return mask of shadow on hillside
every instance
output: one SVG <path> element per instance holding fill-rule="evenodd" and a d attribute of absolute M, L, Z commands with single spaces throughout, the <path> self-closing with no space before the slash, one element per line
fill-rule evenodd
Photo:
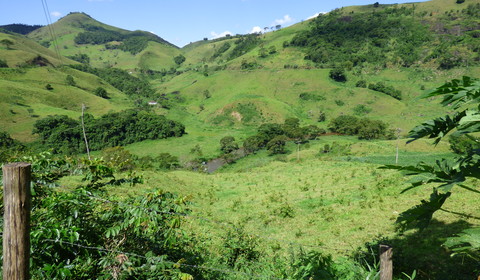
<path fill-rule="evenodd" d="M 468 280 L 475 279 L 480 275 L 480 264 L 471 259 L 458 256 L 451 257 L 449 252 L 442 246 L 446 239 L 472 226 L 468 222 L 461 220 L 447 224 L 434 219 L 428 228 L 421 232 L 416 231 L 398 235 L 392 238 L 380 238 L 368 243 L 356 253 L 355 257 L 361 261 L 366 261 L 371 264 L 378 260 L 378 249 L 380 244 L 385 244 L 393 247 L 393 256 L 394 274 L 401 279 L 408 279 L 401 274 L 404 272 L 410 276 L 414 270 L 418 271 L 416 279 Z M 371 252 L 375 254 L 374 258 Z"/>

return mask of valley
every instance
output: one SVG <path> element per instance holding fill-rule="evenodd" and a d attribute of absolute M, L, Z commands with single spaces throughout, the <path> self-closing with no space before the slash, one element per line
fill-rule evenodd
<path fill-rule="evenodd" d="M 480 83 L 480 0 L 432 0 L 427 2 L 385 5 L 375 4 L 345 7 L 284 28 L 257 33 L 199 40 L 180 48 L 151 32 L 126 30 L 102 23 L 82 12 L 71 13 L 49 26 L 25 26 L 27 34 L 14 33 L 18 26 L 0 26 L 0 162 L 31 161 L 36 178 L 31 188 L 36 192 L 32 240 L 35 252 L 56 252 L 33 258 L 33 279 L 67 279 L 75 275 L 82 279 L 185 279 L 379 279 L 378 244 L 390 244 L 394 249 L 394 279 L 472 279 L 478 275 L 478 192 L 480 173 L 478 166 L 478 107 Z M 222 166 L 213 172 L 205 172 L 211 160 Z M 118 261 L 119 252 L 128 254 L 129 262 Z M 57 243 L 47 244 L 41 239 L 57 239 Z M 69 248 L 68 243 L 81 244 L 78 249 Z M 93 253 L 88 247 L 105 248 Z"/>

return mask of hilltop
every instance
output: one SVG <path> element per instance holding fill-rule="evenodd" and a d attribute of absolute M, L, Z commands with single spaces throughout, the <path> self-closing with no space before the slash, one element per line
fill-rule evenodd
<path fill-rule="evenodd" d="M 51 49 L 57 49 L 64 56 L 70 57 L 80 54 L 85 54 L 89 56 L 92 66 L 99 67 L 115 67 L 132 70 L 136 68 L 147 68 L 159 63 L 164 68 L 169 68 L 174 65 L 173 57 L 179 53 L 178 47 L 166 41 L 160 37 L 152 33 L 144 31 L 130 31 L 111 26 L 100 22 L 96 20 L 84 13 L 72 13 L 60 19 L 51 26 L 40 28 L 28 34 L 28 37 Z M 50 29 L 54 31 L 55 38 L 53 38 Z"/>

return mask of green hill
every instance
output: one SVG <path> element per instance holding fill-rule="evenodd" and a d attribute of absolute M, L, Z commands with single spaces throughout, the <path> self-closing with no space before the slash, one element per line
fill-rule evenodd
<path fill-rule="evenodd" d="M 345 7 L 315 19 L 263 34 L 238 35 L 212 40 L 201 40 L 179 49 L 155 35 L 145 32 L 124 30 L 101 23 L 82 13 L 72 13 L 52 25 L 57 38 L 54 43 L 47 26 L 33 31 L 27 36 L 50 48 L 46 49 L 23 37 L 15 37 L 26 42 L 21 47 L 31 45 L 45 52 L 43 56 L 55 66 L 74 63 L 64 58 L 55 60 L 57 49 L 63 56 L 78 59 L 82 55 L 88 58 L 91 66 L 100 68 L 111 67 L 125 69 L 135 76 L 149 80 L 157 94 L 152 99 L 159 103 L 154 111 L 186 124 L 188 136 L 183 137 L 192 145 L 183 145 L 174 151 L 179 156 L 188 155 L 192 146 L 198 142 L 207 152 L 206 157 L 216 157 L 218 140 L 223 136 L 231 134 L 241 140 L 252 134 L 261 123 L 268 122 L 282 123 L 288 117 L 298 117 L 303 125 L 315 124 L 325 128 L 332 119 L 341 115 L 352 115 L 385 121 L 393 128 L 401 128 L 404 133 L 418 123 L 438 115 L 443 109 L 433 100 L 417 100 L 420 95 L 447 80 L 465 75 L 476 76 L 480 74 L 477 42 L 479 0 L 473 0 L 460 4 L 438 0 L 414 4 Z M 349 24 L 368 22 L 372 14 L 380 15 L 377 28 L 367 28 L 354 36 L 333 36 L 318 31 L 321 26 L 334 30 L 358 30 Z M 150 148 L 143 145 L 131 146 L 131 151 L 138 154 L 156 154 L 169 151 L 173 140 L 156 142 Z M 337 82 L 329 77 L 332 67 L 342 68 L 347 78 L 347 82 Z M 107 101 L 113 109 L 129 107 L 127 99 L 117 100 L 113 98 Z M 9 67 L 25 62 L 15 60 L 28 55 L 5 56 Z M 416 38 L 419 32 L 423 34 L 415 45 L 408 45 L 411 41 L 402 41 L 402 36 Z M 396 21 L 403 31 L 399 33 L 388 26 L 389 20 Z M 394 90 L 402 97 L 396 99 L 378 88 Z M 23 136 L 15 133 L 15 129 L 7 128 L 13 135 L 25 139 L 32 139 L 24 129 Z M 9 78 L 32 74 L 39 69 L 22 74 L 5 74 Z M 410 48 L 415 48 L 416 57 L 410 61 L 408 56 Z M 177 65 L 174 58 L 182 54 L 186 61 Z M 75 79 L 82 80 L 85 73 L 75 71 Z M 326 114 L 326 122 L 318 122 L 319 114 Z M 51 70 L 55 73 L 65 75 L 64 68 Z M 0 54 L 17 51 L 1 48 Z M 98 106 L 105 109 L 96 111 L 100 115 L 109 106 Z M 100 84 L 85 82 L 94 88 Z M 405 52 L 401 53 L 395 46 L 401 46 Z M 58 83 L 65 78 L 51 78 Z M 449 65 L 442 68 L 441 59 Z M 20 116 L 12 115 L 10 119 L 15 120 Z"/>
<path fill-rule="evenodd" d="M 126 95 L 95 76 L 78 71 L 61 65 L 77 63 L 74 61 L 57 55 L 54 51 L 48 49 L 27 38 L 17 35 L 0 33 L 0 41 L 7 40 L 12 44 L 0 46 L 0 59 L 6 62 L 9 68 L 0 68 L 0 127 L 11 134 L 16 138 L 23 141 L 30 141 L 34 139 L 31 133 L 34 122 L 40 118 L 55 114 L 64 114 L 77 118 L 80 114 L 82 104 L 85 104 L 94 115 L 101 115 L 111 111 L 116 111 L 130 107 L 131 102 Z M 100 86 L 106 89 L 111 99 L 105 99 L 94 95 L 94 90 Z M 66 79 L 70 75 L 76 85 L 69 85 Z M 46 84 L 51 85 L 48 90 Z"/>
<path fill-rule="evenodd" d="M 174 66 L 173 57 L 179 53 L 177 47 L 152 33 L 143 31 L 130 31 L 114 27 L 97 21 L 88 15 L 83 13 L 71 13 L 53 24 L 36 30 L 28 34 L 28 37 L 52 49 L 57 48 L 62 55 L 69 57 L 81 54 L 87 55 L 90 59 L 92 66 L 97 67 L 115 67 L 132 70 L 145 67 L 146 61 L 150 62 L 146 65 L 155 69 L 167 69 Z M 55 40 L 50 30 L 54 30 Z"/>

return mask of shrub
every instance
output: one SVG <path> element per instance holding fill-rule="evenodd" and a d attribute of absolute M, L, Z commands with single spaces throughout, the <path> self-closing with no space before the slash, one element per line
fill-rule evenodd
<path fill-rule="evenodd" d="M 6 61 L 1 59 L 0 60 L 0 68 L 8 68 L 9 67 Z"/>
<path fill-rule="evenodd" d="M 386 86 L 383 82 L 379 82 L 377 83 L 372 83 L 368 85 L 368 88 L 372 90 L 384 93 L 398 100 L 402 100 L 401 91 L 396 89 L 391 86 Z"/>
<path fill-rule="evenodd" d="M 366 115 L 372 111 L 372 109 L 362 104 L 357 104 L 353 109 L 354 114 L 360 116 Z"/>
<path fill-rule="evenodd" d="M 174 61 L 177 65 L 181 65 L 184 61 L 185 63 L 186 58 L 182 55 L 179 55 L 174 57 Z"/>
<path fill-rule="evenodd" d="M 365 80 L 359 80 L 358 82 L 357 80 L 356 87 L 362 88 L 366 88 L 367 86 L 367 84 Z"/>
<path fill-rule="evenodd" d="M 164 169 L 169 170 L 174 169 L 180 167 L 180 165 L 178 157 L 174 156 L 169 153 L 161 153 L 155 158 L 155 162 L 156 162 L 159 169 Z"/>
<path fill-rule="evenodd" d="M 238 145 L 235 141 L 235 138 L 231 136 L 224 136 L 220 141 L 220 149 L 223 153 L 227 154 L 232 152 L 236 150 L 238 150 Z"/>
<path fill-rule="evenodd" d="M 466 154 L 470 153 L 474 150 L 480 149 L 480 138 L 474 137 L 470 135 L 456 135 L 454 134 L 450 136 L 448 141 L 450 145 L 450 148 L 454 153 L 459 154 Z"/>
<path fill-rule="evenodd" d="M 280 135 L 275 137 L 267 143 L 266 147 L 269 152 L 270 155 L 281 154 L 287 153 L 286 152 L 285 147 L 287 139 L 287 137 L 283 135 Z"/>
<path fill-rule="evenodd" d="M 333 68 L 329 73 L 329 77 L 334 80 L 338 82 L 345 82 L 347 81 L 347 77 L 345 73 L 345 70 L 341 68 Z"/>
<path fill-rule="evenodd" d="M 100 87 L 99 87 L 95 89 L 94 93 L 95 95 L 105 99 L 109 99 L 108 93 L 107 92 L 104 88 Z"/>
<path fill-rule="evenodd" d="M 360 139 L 364 139 L 366 140 L 384 138 L 390 139 L 393 137 L 391 132 L 388 128 L 387 124 L 381 121 L 377 120 L 371 120 L 367 118 L 359 119 L 356 117 L 348 115 L 342 115 L 332 120 L 329 126 L 330 131 L 337 133 L 349 135 L 356 135 Z"/>

